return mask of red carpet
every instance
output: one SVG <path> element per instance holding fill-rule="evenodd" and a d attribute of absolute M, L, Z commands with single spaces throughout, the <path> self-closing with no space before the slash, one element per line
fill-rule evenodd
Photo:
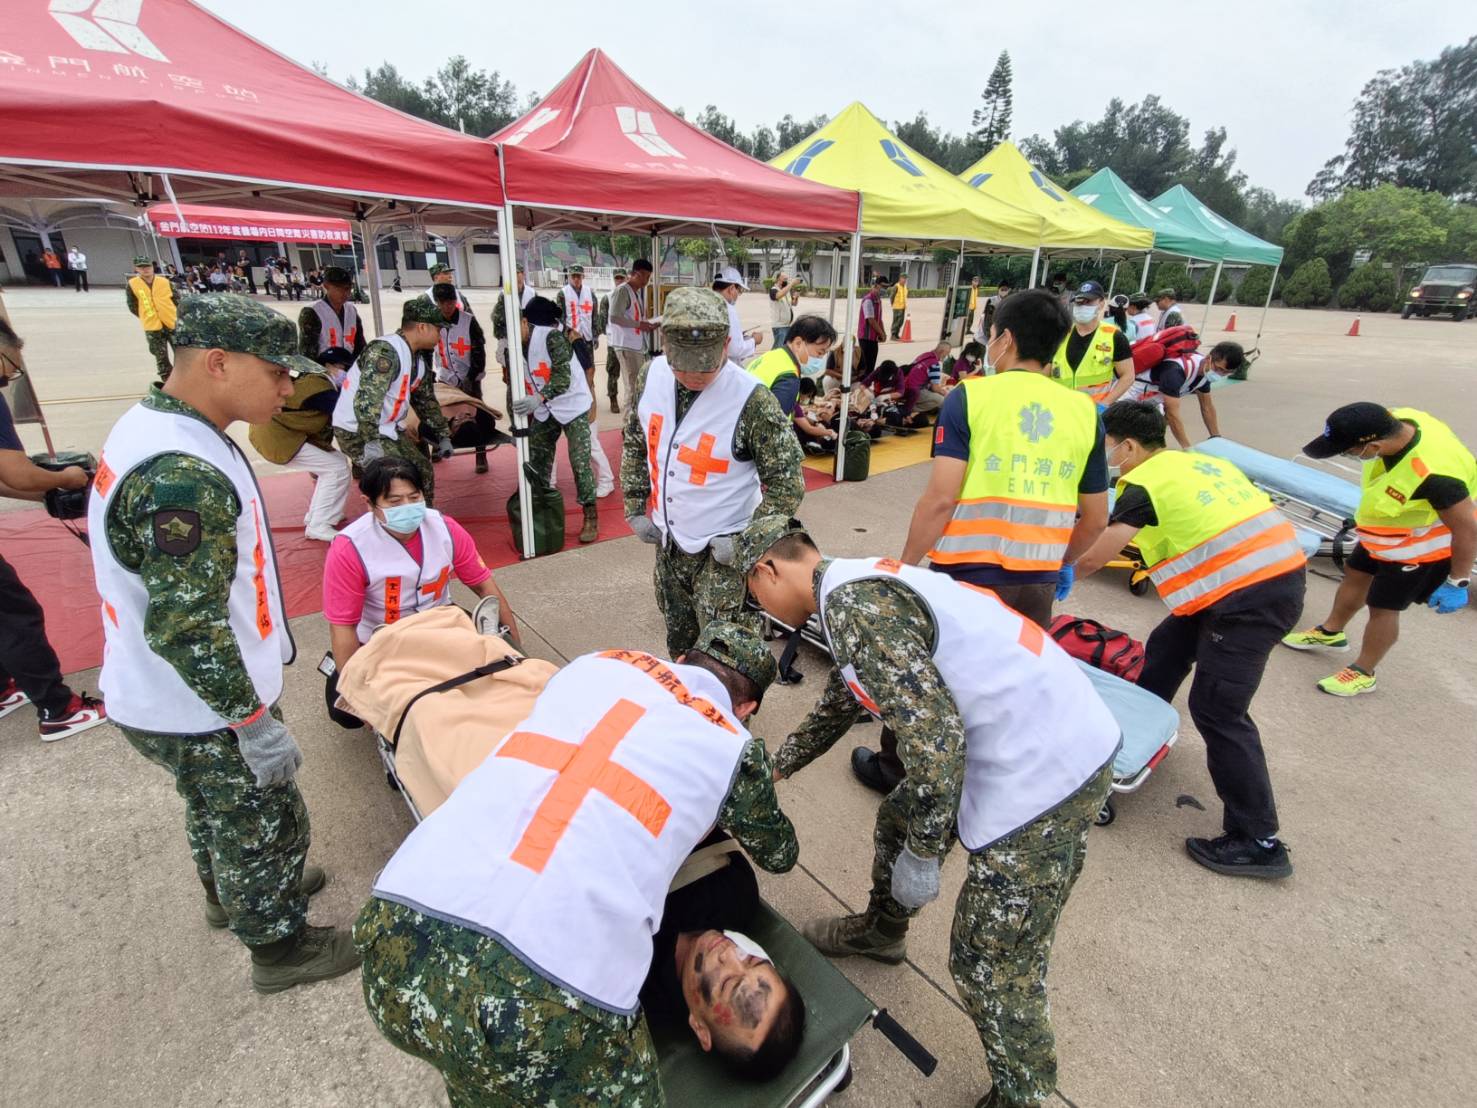
<path fill-rule="evenodd" d="M 103 637 L 89 551 L 58 522 L 37 509 L 0 513 L 0 550 L 45 609 L 48 638 L 60 657 L 63 672 L 71 673 L 101 665 Z M 477 542 L 486 563 L 493 569 L 517 562 L 505 505 L 516 492 L 516 452 L 507 446 L 490 453 L 488 474 L 475 475 L 473 455 L 460 455 L 436 467 L 437 506 L 463 525 Z M 262 479 L 289 617 L 321 611 L 321 569 L 328 544 L 304 539 L 301 522 L 311 493 L 311 480 L 306 474 L 281 474 Z M 554 471 L 566 505 L 566 549 L 576 546 L 582 517 L 563 443 Z M 599 501 L 600 541 L 629 536 L 619 491 Z M 599 437 L 614 470 L 619 471 L 621 437 L 618 429 L 602 432 Z M 804 472 L 807 491 L 832 484 L 831 477 L 808 468 Z M 348 510 L 351 518 L 363 513 L 363 499 L 351 488 Z"/>

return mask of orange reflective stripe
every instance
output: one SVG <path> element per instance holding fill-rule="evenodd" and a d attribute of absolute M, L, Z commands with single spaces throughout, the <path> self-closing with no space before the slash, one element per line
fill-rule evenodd
<path fill-rule="evenodd" d="M 109 466 L 104 458 L 100 456 L 99 463 L 93 482 L 93 488 L 98 495 L 105 496 L 115 480 L 115 474 Z"/>
<path fill-rule="evenodd" d="M 1225 583 L 1215 589 L 1173 609 L 1174 615 L 1189 615 L 1202 610 L 1234 592 L 1290 572 L 1306 564 L 1307 558 L 1300 550 L 1272 564 Z"/>
<path fill-rule="evenodd" d="M 257 502 L 253 499 L 252 506 L 256 537 L 253 554 L 254 573 L 253 582 L 255 593 L 255 621 L 260 638 L 264 640 L 269 637 L 273 629 L 273 623 L 265 577 L 265 557 L 260 514 Z"/>
<path fill-rule="evenodd" d="M 680 704 L 696 711 L 711 723 L 736 735 L 738 731 L 728 720 L 720 709 L 704 698 L 693 695 L 673 670 L 660 660 L 646 653 L 621 649 L 612 649 L 600 653 L 599 657 L 623 662 L 634 666 L 650 676 Z"/>
<path fill-rule="evenodd" d="M 1008 570 L 1023 572 L 1054 572 L 1059 570 L 1062 564 L 1060 560 L 1035 560 L 1018 558 L 995 551 L 945 552 L 931 549 L 928 555 L 931 562 L 942 564 L 992 564 Z"/>
<path fill-rule="evenodd" d="M 1430 475 L 1430 471 L 1427 465 L 1418 457 L 1411 457 L 1411 467 L 1418 477 L 1424 479 Z"/>
<path fill-rule="evenodd" d="M 876 703 L 865 691 L 858 682 L 851 680 L 846 680 L 847 686 L 862 707 L 875 716 L 881 716 L 880 708 Z"/>
<path fill-rule="evenodd" d="M 391 411 L 387 422 L 392 423 L 397 422 L 408 396 L 411 380 L 411 374 L 407 373 L 402 375 L 402 379 L 400 391 Z"/>
<path fill-rule="evenodd" d="M 1290 540 L 1296 542 L 1296 537 L 1289 524 L 1284 524 L 1267 528 L 1219 552 L 1213 556 L 1180 573 L 1161 581 L 1156 578 L 1156 585 L 1162 595 L 1170 594 L 1198 580 L 1202 580 L 1254 552 Z M 1161 567 L 1151 567 L 1151 571 L 1157 570 Z M 1213 538 L 1205 541 L 1213 542 Z"/>
<path fill-rule="evenodd" d="M 1066 510 L 1063 504 L 1005 497 L 989 496 L 991 497 L 967 498 L 959 499 L 956 503 L 960 505 L 987 504 L 1003 504 L 1054 512 Z M 1075 500 L 1072 509 L 1075 513 Z"/>
<path fill-rule="evenodd" d="M 694 450 L 684 445 L 677 450 L 677 461 L 690 467 L 688 479 L 690 484 L 701 486 L 705 485 L 708 474 L 724 474 L 730 469 L 729 460 L 715 458 L 712 453 L 716 442 L 716 437 L 709 433 L 701 433 L 698 440 L 698 448 Z"/>
<path fill-rule="evenodd" d="M 663 415 L 654 412 L 650 418 L 647 430 L 647 452 L 651 489 L 648 501 L 649 510 L 655 511 L 659 501 L 661 485 L 661 474 L 658 456 L 658 445 L 663 425 Z"/>
<path fill-rule="evenodd" d="M 1059 544 L 1069 542 L 1073 527 L 1057 528 L 1046 526 L 1012 523 L 1002 519 L 980 518 L 976 519 L 951 519 L 943 531 L 943 535 L 971 535 L 990 534 L 1022 542 L 1042 544 Z"/>
<path fill-rule="evenodd" d="M 443 568 L 437 579 L 420 587 L 420 593 L 439 600 L 446 589 L 451 571 L 449 566 Z"/>
<path fill-rule="evenodd" d="M 627 811 L 654 838 L 659 836 L 671 812 L 670 804 L 648 783 L 610 760 L 613 751 L 645 713 L 644 707 L 621 698 L 596 724 L 579 745 L 528 732 L 513 733 L 495 756 L 522 760 L 559 774 L 529 823 L 509 859 L 541 874 L 587 795 L 594 789 Z"/>
<path fill-rule="evenodd" d="M 401 579 L 398 575 L 386 578 L 384 592 L 385 624 L 393 623 L 399 620 L 401 612 Z"/>

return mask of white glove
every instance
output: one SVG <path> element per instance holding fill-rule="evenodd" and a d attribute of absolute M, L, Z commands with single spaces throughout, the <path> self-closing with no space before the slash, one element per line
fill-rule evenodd
<path fill-rule="evenodd" d="M 525 395 L 513 399 L 511 407 L 514 413 L 525 418 L 531 415 L 540 405 L 540 397 L 533 395 Z"/>
<path fill-rule="evenodd" d="M 735 556 L 734 536 L 730 535 L 720 535 L 710 541 L 709 550 L 714 561 L 720 565 L 727 566 L 733 565 Z"/>
<path fill-rule="evenodd" d="M 940 891 L 940 860 L 936 858 L 921 858 L 905 846 L 894 863 L 891 885 L 891 894 L 898 903 L 910 909 L 918 909 L 938 898 Z"/>
<path fill-rule="evenodd" d="M 648 516 L 641 514 L 626 517 L 626 521 L 634 534 L 644 543 L 657 544 L 661 542 L 661 532 L 655 524 Z"/>
<path fill-rule="evenodd" d="M 365 444 L 363 448 L 361 458 L 362 464 L 367 464 L 385 456 L 383 444 L 376 439 Z"/>
<path fill-rule="evenodd" d="M 296 743 L 282 722 L 263 709 L 253 720 L 233 727 L 243 759 L 254 774 L 257 786 L 263 788 L 284 784 L 292 780 L 302 761 L 302 755 Z"/>

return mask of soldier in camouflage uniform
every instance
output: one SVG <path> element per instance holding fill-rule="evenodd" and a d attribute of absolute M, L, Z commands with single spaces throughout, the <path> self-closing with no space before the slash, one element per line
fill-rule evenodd
<path fill-rule="evenodd" d="M 434 502 L 434 473 L 421 444 L 431 446 L 434 459 L 439 462 L 453 453 L 449 424 L 434 395 L 435 377 L 430 368 L 428 355 L 438 344 L 443 317 L 439 306 L 427 296 L 409 298 L 403 305 L 401 325 L 396 334 L 410 349 L 410 366 L 402 365 L 400 352 L 384 337 L 368 343 L 347 376 L 334 415 L 334 436 L 340 448 L 359 469 L 377 457 L 389 455 L 403 458 L 415 464 L 423 473 L 426 504 Z M 419 418 L 419 442 L 411 441 L 405 432 L 405 422 L 412 408 Z M 380 430 L 388 408 L 397 424 L 398 434 L 393 439 Z M 404 387 L 406 404 L 387 399 L 391 389 Z"/>
<path fill-rule="evenodd" d="M 758 615 L 745 609 L 745 585 L 732 564 L 734 538 L 754 516 L 793 515 L 804 496 L 803 454 L 791 424 L 771 392 L 727 358 L 728 318 L 725 301 L 710 289 L 675 289 L 667 300 L 663 326 L 664 353 L 642 369 L 625 421 L 621 481 L 626 519 L 638 538 L 658 546 L 654 575 L 657 601 L 666 625 L 668 651 L 674 658 L 690 647 L 708 620 L 722 617 L 758 630 Z M 697 404 L 706 393 L 721 399 L 722 406 Z"/>
<path fill-rule="evenodd" d="M 619 415 L 619 388 L 621 376 L 621 367 L 614 348 L 607 338 L 605 367 L 607 378 L 607 394 L 611 412 Z M 610 300 L 614 293 L 613 289 L 611 294 L 600 296 L 595 321 L 595 335 L 597 340 L 608 332 Z M 617 288 L 626 282 L 627 272 L 623 267 L 616 267 L 613 272 L 614 283 Z"/>
<path fill-rule="evenodd" d="M 363 954 L 363 991 L 371 1016 L 391 1043 L 440 1069 L 453 1108 L 515 1104 L 586 1108 L 664 1105 L 657 1058 L 645 1017 L 634 1000 L 628 1010 L 574 990 L 581 984 L 594 991 L 594 981 L 563 986 L 472 918 L 483 910 L 425 873 L 426 866 L 444 865 L 453 886 L 490 882 L 520 863 L 539 876 L 521 875 L 523 910 L 571 895 L 562 882 L 581 880 L 581 872 L 520 860 L 534 814 L 487 835 L 476 860 L 455 856 L 465 837 L 459 824 L 502 795 L 524 788 L 513 771 L 497 777 L 506 743 L 419 827 L 383 871 L 355 926 L 355 940 Z M 640 651 L 610 651 L 577 659 L 569 666 L 583 691 L 593 678 L 650 702 L 656 682 L 691 712 L 694 725 L 706 720 L 730 732 L 754 710 L 778 668 L 767 646 L 738 627 L 716 621 L 683 666 L 672 667 Z M 730 832 L 765 871 L 782 873 L 793 867 L 799 853 L 792 825 L 778 807 L 770 761 L 762 740 L 740 731 L 744 744 L 727 794 L 718 802 L 716 824 Z M 611 952 L 600 955 L 635 971 L 628 993 L 633 999 L 649 967 L 651 920 L 635 923 L 614 882 L 608 889 Z M 587 867 L 610 865 L 590 840 L 610 841 L 597 822 L 582 823 L 582 802 L 567 818 L 548 849 L 575 850 Z M 661 830 L 637 841 L 651 844 L 661 890 L 708 828 L 693 832 L 679 810 L 677 826 L 689 828 L 683 840 L 657 845 Z M 570 700 L 556 675 L 529 719 L 553 721 Z M 645 965 L 616 951 L 630 941 L 646 944 Z M 598 737 L 599 725 L 576 743 L 578 760 Z M 462 916 L 425 901 L 457 900 Z M 544 809 L 536 791 L 526 797 L 531 811 Z M 555 743 L 576 737 L 518 736 Z M 612 675 L 609 657 L 629 665 Z M 625 773 L 629 789 L 647 784 Z M 640 706 L 622 697 L 620 704 L 644 714 Z M 642 870 L 644 859 L 632 859 L 631 872 Z M 558 884 L 551 894 L 540 887 L 545 880 Z"/>
<path fill-rule="evenodd" d="M 217 294 L 183 299 L 175 332 L 176 365 L 170 379 L 117 422 L 105 445 L 89 506 L 89 529 L 108 645 L 100 681 L 122 708 L 109 711 L 135 749 L 170 772 L 185 803 L 185 832 L 204 892 L 207 923 L 229 928 L 251 951 L 253 988 L 263 993 L 346 973 L 358 963 L 348 932 L 306 925 L 307 897 L 325 883 L 322 869 L 304 865 L 310 839 L 308 814 L 293 779 L 302 757 L 277 708 L 284 663 L 294 651 L 281 602 L 269 522 L 249 463 L 225 432 L 231 422 L 264 423 L 293 389 L 289 371 L 315 372 L 316 364 L 297 355 L 297 334 L 289 320 L 244 296 Z"/>
<path fill-rule="evenodd" d="M 1083 864 L 1089 828 L 1107 796 L 1120 734 L 1115 720 L 1065 654 L 1036 627 L 987 593 L 887 558 L 839 562 L 822 557 L 795 520 L 757 519 L 739 544 L 738 563 L 754 596 L 773 615 L 796 627 L 818 611 L 836 664 L 821 699 L 775 757 L 777 778 L 789 777 L 829 749 L 866 710 L 895 730 L 907 775 L 881 802 L 875 827 L 871 894 L 861 914 L 812 922 L 803 932 L 822 952 L 834 957 L 860 954 L 893 965 L 905 959 L 908 921 L 938 894 L 940 863 L 959 837 L 974 841 L 951 932 L 950 965 L 956 987 L 984 1045 L 994 1085 L 979 1104 L 996 1108 L 1036 1106 L 1056 1088 L 1056 1055 L 1045 985 L 1049 955 L 1058 918 Z M 963 612 L 954 623 L 938 613 Z"/>

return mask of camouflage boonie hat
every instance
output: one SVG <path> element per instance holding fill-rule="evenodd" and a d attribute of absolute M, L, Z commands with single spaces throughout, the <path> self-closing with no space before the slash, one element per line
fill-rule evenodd
<path fill-rule="evenodd" d="M 627 270 L 623 267 L 615 267 L 613 270 L 613 277 L 618 278 L 624 278 L 628 276 Z"/>
<path fill-rule="evenodd" d="M 790 534 L 809 534 L 800 520 L 784 516 L 775 515 L 757 517 L 736 537 L 734 566 L 745 579 L 772 546 Z"/>
<path fill-rule="evenodd" d="M 415 296 L 405 302 L 402 309 L 401 326 L 416 323 L 428 323 L 440 326 L 445 322 L 440 307 L 433 298 L 425 296 Z"/>
<path fill-rule="evenodd" d="M 1177 299 L 1177 290 L 1171 287 L 1166 287 L 1159 290 L 1156 295 L 1156 299 L 1161 298 L 1168 298 L 1172 300 Z"/>
<path fill-rule="evenodd" d="M 448 274 L 452 272 L 451 268 L 448 264 L 438 262 L 431 265 L 428 270 L 429 276 L 434 278 L 443 274 Z"/>
<path fill-rule="evenodd" d="M 144 266 L 154 266 L 154 260 L 146 256 L 135 256 L 132 263 L 135 267 Z"/>
<path fill-rule="evenodd" d="M 244 295 L 227 293 L 185 296 L 180 302 L 172 344 L 177 347 L 219 349 L 253 355 L 289 370 L 301 373 L 317 372 L 320 368 L 316 362 L 298 354 L 298 336 L 296 326 L 284 316 Z"/>
<path fill-rule="evenodd" d="M 321 276 L 324 284 L 347 285 L 351 284 L 351 276 L 345 268 L 338 266 L 328 266 L 322 272 Z"/>
<path fill-rule="evenodd" d="M 718 293 L 708 289 L 685 287 L 673 290 L 667 298 L 662 319 L 663 343 L 669 365 L 677 372 L 710 373 L 717 371 L 724 363 L 723 346 L 729 334 L 729 320 L 726 301 Z"/>
<path fill-rule="evenodd" d="M 704 627 L 693 648 L 711 657 L 748 678 L 758 687 L 760 700 L 778 675 L 778 666 L 771 650 L 754 633 L 726 620 L 711 620 Z"/>
<path fill-rule="evenodd" d="M 583 266 L 578 264 L 570 266 L 568 270 L 568 276 L 572 277 L 578 275 L 583 277 L 584 271 Z"/>

